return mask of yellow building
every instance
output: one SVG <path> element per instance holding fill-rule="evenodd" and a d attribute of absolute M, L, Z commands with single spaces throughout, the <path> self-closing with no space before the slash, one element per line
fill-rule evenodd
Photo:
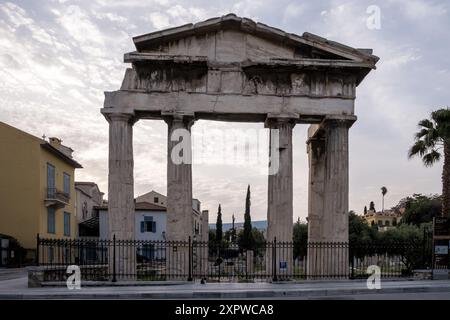
<path fill-rule="evenodd" d="M 75 215 L 75 196 L 74 177 L 76 168 L 83 168 L 72 157 L 73 150 L 61 144 L 61 140 L 51 137 L 48 142 L 1 122 L 0 123 L 0 234 L 5 234 L 16 238 L 23 248 L 27 249 L 28 257 L 34 257 L 37 234 L 46 238 L 75 238 L 77 234 L 77 221 Z"/>
<path fill-rule="evenodd" d="M 368 210 L 364 215 L 365 219 L 370 226 L 377 226 L 380 231 L 384 231 L 397 226 L 401 219 L 401 214 L 396 212 L 392 210 L 386 210 L 382 212 L 376 212 L 372 210 Z"/>

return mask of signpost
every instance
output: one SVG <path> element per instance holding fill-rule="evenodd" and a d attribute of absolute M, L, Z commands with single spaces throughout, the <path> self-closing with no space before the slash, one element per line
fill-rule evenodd
<path fill-rule="evenodd" d="M 433 271 L 433 279 L 449 279 L 449 258 L 450 236 L 450 220 L 445 217 L 435 217 L 433 220 Z"/>

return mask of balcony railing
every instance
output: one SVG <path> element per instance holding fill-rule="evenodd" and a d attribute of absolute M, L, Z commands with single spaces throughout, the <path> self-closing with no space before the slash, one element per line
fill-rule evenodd
<path fill-rule="evenodd" d="M 47 192 L 45 201 L 47 206 L 54 206 L 63 207 L 68 204 L 70 200 L 70 196 L 69 194 L 59 190 L 56 188 L 47 188 Z"/>

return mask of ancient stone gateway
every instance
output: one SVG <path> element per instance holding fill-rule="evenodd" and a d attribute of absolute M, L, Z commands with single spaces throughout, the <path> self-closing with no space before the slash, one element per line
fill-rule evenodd
<path fill-rule="evenodd" d="M 127 69 L 120 91 L 105 92 L 104 107 L 101 111 L 109 123 L 109 221 L 110 235 L 122 239 L 134 239 L 133 164 L 132 135 L 133 124 L 140 119 L 162 119 L 168 124 L 167 201 L 167 239 L 172 240 L 184 240 L 193 235 L 192 220 L 192 172 L 190 163 L 175 164 L 171 160 L 170 154 L 176 142 L 170 140 L 171 133 L 180 128 L 189 130 L 196 119 L 249 122 L 264 122 L 271 131 L 270 145 L 276 142 L 279 153 L 279 170 L 268 176 L 268 220 L 267 241 L 292 241 L 293 212 L 292 129 L 297 124 L 312 124 L 308 130 L 309 178 L 309 242 L 321 241 L 348 242 L 348 131 L 355 119 L 354 106 L 356 88 L 379 60 L 370 49 L 355 49 L 306 32 L 301 36 L 230 14 L 225 16 L 139 36 L 132 38 L 137 51 L 125 54 L 125 62 L 132 64 L 132 68 Z M 329 273 L 333 268 L 327 261 L 319 263 L 309 258 L 309 274 Z M 307 253 L 313 258 L 315 248 Z M 347 268 L 334 271 L 342 274 Z M 347 259 L 347 252 L 340 258 Z"/>

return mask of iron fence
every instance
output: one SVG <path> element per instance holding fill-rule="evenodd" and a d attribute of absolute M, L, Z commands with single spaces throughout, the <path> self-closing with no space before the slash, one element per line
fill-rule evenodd
<path fill-rule="evenodd" d="M 123 240 L 76 239 L 72 240 L 60 239 L 45 239 L 37 237 L 37 250 L 38 264 L 44 268 L 45 281 L 58 281 L 65 280 L 67 276 L 66 272 L 68 265 L 76 265 L 80 267 L 82 279 L 97 281 L 137 280 L 149 281 L 160 280 L 185 280 L 206 279 L 210 281 L 272 281 L 318 279 L 341 279 L 368 278 L 368 266 L 375 265 L 380 268 L 382 277 L 404 277 L 411 276 L 413 270 L 419 268 L 429 268 L 431 263 L 431 247 L 428 242 L 420 243 L 403 242 L 371 244 L 358 244 L 343 242 L 313 242 L 305 243 L 268 241 L 255 244 L 249 248 L 244 248 L 235 243 L 224 242 L 218 243 L 194 241 L 190 238 L 186 241 L 157 241 Z M 304 247 L 299 250 L 298 246 Z"/>

